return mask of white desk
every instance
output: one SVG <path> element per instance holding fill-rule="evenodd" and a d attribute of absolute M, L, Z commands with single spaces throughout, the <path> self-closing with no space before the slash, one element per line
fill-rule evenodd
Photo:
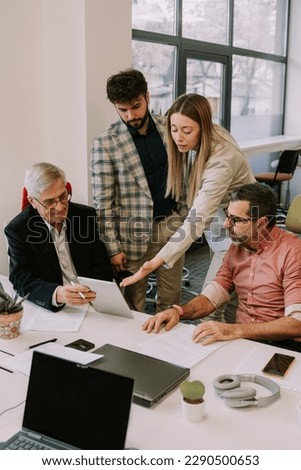
<path fill-rule="evenodd" d="M 284 135 L 279 135 L 266 138 L 244 141 L 240 141 L 238 142 L 241 148 L 245 153 L 249 157 L 255 155 L 280 151 L 288 149 L 296 149 L 301 148 L 301 137 L 296 136 Z"/>
<path fill-rule="evenodd" d="M 191 369 L 191 379 L 201 379 L 205 385 L 206 415 L 203 421 L 195 424 L 184 421 L 180 404 L 180 393 L 178 388 L 153 408 L 149 410 L 133 403 L 127 436 L 126 446 L 131 448 L 160 450 L 173 449 L 207 449 L 230 450 L 247 449 L 251 450 L 270 449 L 297 450 L 301 449 L 301 431 L 297 427 L 297 403 L 301 401 L 301 393 L 281 389 L 281 398 L 266 408 L 240 409 L 227 408 L 223 401 L 215 395 L 212 385 L 213 379 L 222 374 L 233 372 L 255 344 L 265 355 L 268 348 L 270 357 L 275 351 L 284 351 L 279 349 L 245 340 L 236 340 L 224 345 Z M 80 330 L 76 333 L 23 332 L 19 337 L 11 340 L 0 340 L 0 351 L 21 352 L 30 345 L 56 336 L 60 345 L 82 337 L 91 341 L 98 347 L 105 343 L 115 344 L 134 350 L 139 350 L 137 345 L 148 339 L 148 335 L 141 330 L 141 325 L 148 315 L 134 311 L 134 319 L 128 319 L 92 312 L 88 312 Z M 0 384 L 1 410 L 18 403 L 26 398 L 27 377 L 16 372 L 12 374 L 0 369 Z M 0 441 L 5 440 L 21 427 L 24 405 L 0 415 Z M 30 315 L 30 303 L 26 302 L 24 314 L 25 321 Z M 6 355 L 0 352 L 0 364 Z M 5 285 L 5 278 L 0 275 L 0 281 Z M 187 328 L 183 324 L 177 328 Z M 293 353 L 300 357 L 301 353 Z M 169 334 L 163 331 L 159 334 Z"/>

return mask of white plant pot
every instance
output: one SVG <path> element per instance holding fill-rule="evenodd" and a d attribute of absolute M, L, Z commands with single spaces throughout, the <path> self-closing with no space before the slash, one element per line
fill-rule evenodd
<path fill-rule="evenodd" d="M 202 403 L 194 404 L 189 403 L 185 402 L 182 397 L 182 407 L 183 415 L 186 421 L 194 423 L 199 422 L 202 420 L 205 414 L 205 402 L 203 401 Z"/>

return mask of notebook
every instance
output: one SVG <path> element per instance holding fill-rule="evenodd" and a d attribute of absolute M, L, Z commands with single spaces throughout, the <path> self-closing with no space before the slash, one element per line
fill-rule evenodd
<path fill-rule="evenodd" d="M 78 281 L 83 285 L 87 286 L 96 293 L 96 298 L 92 304 L 95 309 L 96 310 L 102 313 L 112 314 L 130 318 L 133 318 L 133 314 L 124 298 L 121 291 L 118 286 L 114 281 L 107 281 L 78 276 Z"/>
<path fill-rule="evenodd" d="M 132 400 L 134 382 L 132 378 L 81 365 L 61 358 L 48 355 L 34 350 L 23 419 L 22 429 L 5 443 L 2 449 L 15 449 L 15 442 L 19 439 L 28 438 L 36 443 L 38 448 L 47 449 L 119 450 L 124 448 Z"/>
<path fill-rule="evenodd" d="M 91 367 L 96 367 L 102 370 L 133 377 L 135 379 L 133 401 L 136 403 L 145 407 L 151 407 L 157 403 L 178 386 L 190 373 L 190 369 L 183 367 L 158 359 L 119 347 L 110 344 L 106 344 L 92 352 L 104 355 L 104 357 L 91 364 Z"/>

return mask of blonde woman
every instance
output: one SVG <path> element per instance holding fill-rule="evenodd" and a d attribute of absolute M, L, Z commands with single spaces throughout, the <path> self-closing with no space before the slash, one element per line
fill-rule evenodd
<path fill-rule="evenodd" d="M 213 255 L 204 285 L 214 277 L 231 242 L 223 226 L 225 215 L 223 209 L 228 206 L 230 194 L 235 189 L 244 184 L 255 182 L 253 174 L 245 155 L 229 132 L 220 126 L 213 123 L 210 104 L 205 97 L 194 93 L 182 95 L 175 100 L 169 111 L 166 125 L 168 157 L 168 171 L 166 195 L 170 195 L 178 202 L 186 198 L 186 202 L 189 212 L 182 225 L 167 242 L 154 258 L 147 262 L 132 276 L 123 281 L 123 285 L 127 285 L 137 282 L 162 265 L 169 269 L 177 260 L 192 244 L 204 234 Z"/>

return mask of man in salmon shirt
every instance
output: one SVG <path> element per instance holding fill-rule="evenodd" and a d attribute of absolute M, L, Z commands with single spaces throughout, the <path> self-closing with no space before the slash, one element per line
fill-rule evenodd
<path fill-rule="evenodd" d="M 276 226 L 277 195 L 269 186 L 258 183 L 250 183 L 242 186 L 231 194 L 229 206 L 225 210 L 226 218 L 224 225 L 228 230 L 232 243 L 214 280 L 204 288 L 201 294 L 182 306 L 177 305 L 155 315 L 144 323 L 143 329 L 149 333 L 153 331 L 158 332 L 163 323 L 168 331 L 181 320 L 196 320 L 206 317 L 217 307 L 229 301 L 231 292 L 235 289 L 238 297 L 238 306 L 236 312 L 236 324 L 230 324 L 213 321 L 200 322 L 195 329 L 192 339 L 205 345 L 221 340 L 229 340 L 242 338 L 265 342 L 301 352 L 301 238 Z"/>

